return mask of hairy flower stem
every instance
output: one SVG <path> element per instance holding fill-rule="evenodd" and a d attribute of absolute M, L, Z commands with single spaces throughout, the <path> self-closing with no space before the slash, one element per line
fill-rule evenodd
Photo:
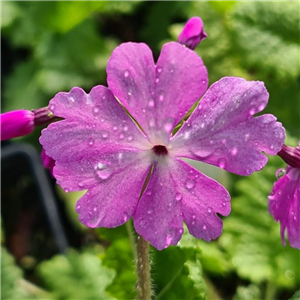
<path fill-rule="evenodd" d="M 136 267 L 138 280 L 137 281 L 137 286 L 136 288 L 138 293 L 137 298 L 137 300 L 150 300 L 151 298 L 151 287 L 150 268 L 149 247 L 149 243 L 142 238 L 142 237 L 138 235 L 137 238 L 137 252 Z"/>

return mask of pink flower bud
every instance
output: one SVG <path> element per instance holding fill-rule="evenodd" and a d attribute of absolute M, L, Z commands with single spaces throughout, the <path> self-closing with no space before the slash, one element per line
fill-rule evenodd
<path fill-rule="evenodd" d="M 9 139 L 26 135 L 30 133 L 34 130 L 34 113 L 28 110 L 15 110 L 17 111 L 13 111 L 1 114 L 1 141 Z"/>
<path fill-rule="evenodd" d="M 200 17 L 193 17 L 188 20 L 188 21 L 184 27 L 178 38 L 178 42 L 193 50 L 194 50 L 201 41 L 207 37 L 207 36 L 203 29 L 203 23 Z"/>

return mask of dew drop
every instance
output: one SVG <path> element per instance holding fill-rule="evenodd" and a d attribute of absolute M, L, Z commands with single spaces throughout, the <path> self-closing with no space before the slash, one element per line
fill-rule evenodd
<path fill-rule="evenodd" d="M 95 169 L 103 170 L 103 169 L 107 168 L 107 165 L 104 164 L 100 162 L 96 165 Z"/>
<path fill-rule="evenodd" d="M 165 244 L 165 248 L 166 248 L 171 244 L 173 237 L 172 236 L 168 234 L 166 238 Z"/>
<path fill-rule="evenodd" d="M 129 217 L 127 213 L 124 213 L 123 217 L 123 221 L 126 222 L 128 221 Z"/>
<path fill-rule="evenodd" d="M 206 84 L 206 81 L 204 80 L 202 80 L 202 84 Z"/>
<path fill-rule="evenodd" d="M 51 104 L 49 108 L 50 108 L 51 112 L 52 111 L 55 109 L 55 105 Z"/>
<path fill-rule="evenodd" d="M 226 206 L 226 202 L 223 202 L 222 205 L 224 208 Z"/>
<path fill-rule="evenodd" d="M 125 125 L 123 129 L 125 132 L 128 131 L 128 127 L 126 126 Z"/>
<path fill-rule="evenodd" d="M 205 122 L 201 123 L 200 127 L 203 128 L 205 127 L 205 123 L 203 123 Z"/>
<path fill-rule="evenodd" d="M 186 184 L 186 188 L 190 190 L 195 186 L 195 184 L 193 180 L 188 180 Z"/>
<path fill-rule="evenodd" d="M 152 127 L 156 126 L 155 125 L 155 120 L 152 118 L 149 122 L 149 126 Z"/>
<path fill-rule="evenodd" d="M 280 169 L 278 169 L 276 173 L 276 178 L 279 179 L 285 175 L 286 174 L 286 170 L 282 168 Z"/>
<path fill-rule="evenodd" d="M 179 229 L 178 231 L 180 235 L 181 234 L 183 233 L 183 229 Z"/>
<path fill-rule="evenodd" d="M 148 105 L 148 106 L 152 108 L 152 106 L 153 108 L 155 104 L 153 100 L 154 99 L 149 100 Z"/>
<path fill-rule="evenodd" d="M 94 207 L 93 210 L 95 213 L 97 211 L 97 207 Z"/>
<path fill-rule="evenodd" d="M 128 92 L 128 96 L 131 96 L 132 94 L 129 90 Z"/>
<path fill-rule="evenodd" d="M 132 141 L 133 140 L 133 136 L 131 135 L 130 134 L 127 138 L 128 141 Z"/>
<path fill-rule="evenodd" d="M 149 215 L 153 214 L 152 213 L 152 210 L 148 210 L 147 213 Z"/>
<path fill-rule="evenodd" d="M 94 143 L 94 141 L 91 137 L 88 141 L 88 143 L 91 147 Z"/>
<path fill-rule="evenodd" d="M 208 213 L 210 214 L 212 212 L 212 208 L 210 206 L 207 210 Z"/>
<path fill-rule="evenodd" d="M 194 213 L 192 216 L 192 219 L 196 219 L 196 215 Z"/>
<path fill-rule="evenodd" d="M 81 189 L 84 185 L 82 182 L 79 182 L 78 185 Z"/>
<path fill-rule="evenodd" d="M 251 116 L 255 114 L 255 109 L 253 108 L 249 110 L 249 113 Z"/>
<path fill-rule="evenodd" d="M 159 78 L 156 78 L 155 81 L 156 84 L 159 83 Z"/>
<path fill-rule="evenodd" d="M 117 126 L 113 126 L 113 130 L 115 131 L 119 128 Z"/>
<path fill-rule="evenodd" d="M 100 121 L 103 122 L 105 121 L 104 118 L 101 118 Z"/>
<path fill-rule="evenodd" d="M 164 100 L 164 96 L 163 95 L 159 95 L 159 101 L 163 102 L 162 101 Z"/>
<path fill-rule="evenodd" d="M 69 97 L 69 99 L 73 104 L 75 101 L 76 100 L 72 97 Z"/>
<path fill-rule="evenodd" d="M 231 153 L 234 157 L 236 155 L 238 151 L 237 148 L 233 148 L 231 151 Z"/>
<path fill-rule="evenodd" d="M 222 141 L 222 144 L 226 144 L 226 139 L 222 139 L 221 143 Z"/>
<path fill-rule="evenodd" d="M 179 193 L 177 193 L 175 197 L 176 200 L 179 201 L 182 199 L 182 195 Z"/>
<path fill-rule="evenodd" d="M 128 70 L 124 71 L 124 76 L 126 79 L 129 75 L 129 72 L 127 71 Z"/>
<path fill-rule="evenodd" d="M 164 129 L 167 133 L 168 132 L 172 131 L 173 127 L 172 123 L 167 122 L 167 123 L 164 124 Z"/>
<path fill-rule="evenodd" d="M 76 207 L 77 210 L 81 208 L 80 207 L 82 206 L 78 205 Z"/>
<path fill-rule="evenodd" d="M 147 111 L 144 109 L 142 109 L 142 112 L 145 113 Z"/>
<path fill-rule="evenodd" d="M 161 73 L 162 72 L 162 68 L 160 67 L 158 67 L 157 70 L 158 73 Z"/>
<path fill-rule="evenodd" d="M 172 69 L 170 69 L 170 73 L 173 73 L 175 71 Z"/>
<path fill-rule="evenodd" d="M 191 224 L 194 225 L 195 225 L 195 221 L 192 221 Z"/>
<path fill-rule="evenodd" d="M 67 188 L 65 189 L 64 189 L 67 194 L 69 191 L 69 189 Z"/>
<path fill-rule="evenodd" d="M 202 228 L 204 229 L 202 230 L 204 230 L 208 229 L 207 228 L 206 224 L 205 226 L 204 224 Z"/>
<path fill-rule="evenodd" d="M 109 170 L 107 169 L 103 169 L 101 170 L 97 170 L 96 173 L 99 178 L 103 180 L 105 180 L 109 178 L 111 174 Z"/>
<path fill-rule="evenodd" d="M 222 158 L 218 160 L 218 166 L 223 169 L 225 168 L 226 161 L 224 160 L 226 159 L 222 159 Z"/>
<path fill-rule="evenodd" d="M 250 136 L 248 132 L 246 135 L 245 133 L 245 141 L 247 141 L 248 140 Z"/>
<path fill-rule="evenodd" d="M 97 107 L 94 107 L 93 112 L 95 115 L 99 113 L 100 110 L 99 107 L 95 106 Z"/>
<path fill-rule="evenodd" d="M 103 132 L 102 134 L 102 138 L 105 139 L 108 137 L 108 133 L 107 132 Z"/>
<path fill-rule="evenodd" d="M 119 136 L 120 139 L 123 139 L 124 138 L 124 134 L 121 133 Z"/>

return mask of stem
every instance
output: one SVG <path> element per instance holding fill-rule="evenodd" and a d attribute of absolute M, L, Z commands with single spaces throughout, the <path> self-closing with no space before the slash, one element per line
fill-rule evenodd
<path fill-rule="evenodd" d="M 151 298 L 151 285 L 150 270 L 149 249 L 149 243 L 142 238 L 142 237 L 138 235 L 137 238 L 137 257 L 136 264 L 138 281 L 137 282 L 137 291 L 138 293 L 137 300 L 150 300 Z"/>

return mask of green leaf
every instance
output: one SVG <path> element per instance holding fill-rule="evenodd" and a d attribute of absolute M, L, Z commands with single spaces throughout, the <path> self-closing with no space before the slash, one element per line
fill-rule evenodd
<path fill-rule="evenodd" d="M 248 58 L 242 62 L 248 67 L 254 67 L 262 73 L 272 75 L 281 80 L 286 79 L 293 79 L 300 75 L 299 60 L 299 2 L 285 2 L 284 5 L 279 2 L 274 2 L 268 3 L 260 1 L 253 2 L 239 3 L 232 12 L 231 19 L 231 27 L 234 34 L 233 39 L 245 58 Z"/>
<path fill-rule="evenodd" d="M 71 249 L 66 255 L 58 255 L 47 261 L 41 263 L 38 268 L 40 277 L 41 277 L 46 287 L 59 299 L 89 299 L 93 300 L 100 299 L 106 300 L 113 299 L 106 291 L 107 286 L 111 283 L 115 275 L 114 271 L 103 266 L 101 260 L 97 255 L 88 252 L 78 253 Z"/>
<path fill-rule="evenodd" d="M 300 290 L 298 290 L 298 291 L 294 293 L 294 295 L 288 300 L 299 300 L 300 298 Z"/>
<path fill-rule="evenodd" d="M 202 300 L 206 299 L 206 287 L 202 275 L 202 270 L 200 262 L 196 256 L 196 252 L 192 249 L 182 249 L 179 247 L 174 247 L 172 246 L 162 251 L 158 251 L 155 249 L 151 250 L 153 264 L 151 273 L 152 273 L 153 284 L 154 292 L 156 296 L 155 300 L 160 300 L 162 299 L 167 300 L 197 299 Z"/>
<path fill-rule="evenodd" d="M 106 228 L 98 228 L 97 231 L 100 239 L 109 245 L 101 256 L 103 264 L 104 265 L 115 270 L 116 274 L 112 283 L 107 289 L 110 293 L 112 295 L 118 299 L 135 299 L 136 297 L 135 284 L 137 280 L 135 269 L 135 264 L 133 251 L 135 246 L 132 244 L 130 239 L 134 239 L 129 222 L 128 224 L 115 228 L 110 229 Z"/>

